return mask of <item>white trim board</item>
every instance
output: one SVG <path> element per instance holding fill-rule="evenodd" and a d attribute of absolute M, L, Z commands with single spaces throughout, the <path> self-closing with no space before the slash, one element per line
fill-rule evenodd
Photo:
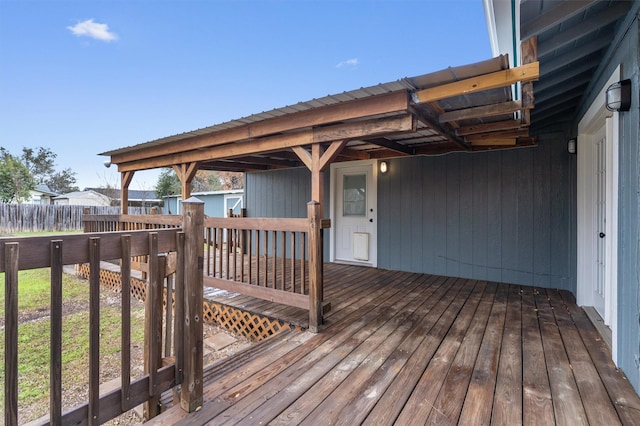
<path fill-rule="evenodd" d="M 595 276 L 593 265 L 596 251 L 593 205 L 595 193 L 593 181 L 593 171 L 595 154 L 593 148 L 598 131 L 604 127 L 607 141 L 606 152 L 606 168 L 607 172 L 606 187 L 606 206 L 605 249 L 606 253 L 605 262 L 605 313 L 603 317 L 605 324 L 611 328 L 612 340 L 612 359 L 617 365 L 617 325 L 618 285 L 617 272 L 618 262 L 617 258 L 618 238 L 618 200 L 619 118 L 618 113 L 608 111 L 605 107 L 605 90 L 611 84 L 620 80 L 620 67 L 617 68 L 604 85 L 580 122 L 578 128 L 577 204 L 577 303 L 581 306 L 594 306 L 593 283 Z"/>

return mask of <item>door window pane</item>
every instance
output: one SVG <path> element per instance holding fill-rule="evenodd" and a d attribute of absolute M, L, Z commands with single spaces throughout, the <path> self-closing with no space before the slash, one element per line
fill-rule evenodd
<path fill-rule="evenodd" d="M 345 175 L 343 178 L 343 216 L 366 216 L 366 174 L 360 174 L 358 175 Z"/>

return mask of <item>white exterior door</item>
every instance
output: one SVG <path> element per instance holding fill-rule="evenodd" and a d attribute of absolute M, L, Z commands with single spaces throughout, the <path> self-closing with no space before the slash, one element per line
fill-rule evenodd
<path fill-rule="evenodd" d="M 594 307 L 611 330 L 612 342 L 612 359 L 617 363 L 617 306 L 618 280 L 617 271 L 618 221 L 618 192 L 619 120 L 618 113 L 605 110 L 605 88 L 620 79 L 619 67 L 606 83 L 578 125 L 577 170 L 577 299 L 578 305 Z"/>
<path fill-rule="evenodd" d="M 593 300 L 594 306 L 603 319 L 606 317 L 605 307 L 606 289 L 607 282 L 606 277 L 607 268 L 606 263 L 606 246 L 607 194 L 607 178 L 606 161 L 607 157 L 606 152 L 607 141 L 604 136 L 605 132 L 604 126 L 596 136 L 596 140 L 594 148 L 595 158 L 594 172 L 595 188 L 594 212 L 595 220 L 594 238 L 596 250 L 595 257 L 595 278 L 593 281 Z"/>
<path fill-rule="evenodd" d="M 333 229 L 332 236 L 332 260 L 377 266 L 377 243 L 376 239 L 377 221 L 377 195 L 375 162 L 332 164 L 332 199 L 333 203 L 332 216 Z"/>

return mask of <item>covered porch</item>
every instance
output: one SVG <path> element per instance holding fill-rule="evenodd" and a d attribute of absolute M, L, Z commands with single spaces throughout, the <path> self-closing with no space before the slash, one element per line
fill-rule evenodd
<path fill-rule="evenodd" d="M 481 281 L 336 264 L 325 264 L 325 296 L 334 302 L 325 319 L 325 327 L 320 334 L 288 331 L 266 340 L 231 358 L 205 368 L 202 410 L 189 414 L 176 406 L 152 420 L 152 424 L 447 424 L 638 424 L 640 420 L 640 399 L 624 376 L 612 363 L 609 350 L 570 292 Z"/>

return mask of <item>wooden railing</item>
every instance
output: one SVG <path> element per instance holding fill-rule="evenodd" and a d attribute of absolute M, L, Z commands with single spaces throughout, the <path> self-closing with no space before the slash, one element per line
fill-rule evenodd
<path fill-rule="evenodd" d="M 154 229 L 176 228 L 182 225 L 182 215 L 157 215 L 153 214 L 149 215 L 93 215 L 86 213 L 82 219 L 84 232 L 106 232 Z"/>
<path fill-rule="evenodd" d="M 205 218 L 206 245 L 205 270 L 204 284 L 208 286 L 274 302 L 310 310 L 309 326 L 312 331 L 317 331 L 322 321 L 322 229 L 330 226 L 329 220 L 319 220 L 318 204 L 310 203 L 308 211 L 310 217 L 301 219 L 265 218 Z"/>
<path fill-rule="evenodd" d="M 330 307 L 323 300 L 322 266 L 323 262 L 322 230 L 330 227 L 330 221 L 319 217 L 319 203 L 309 202 L 307 218 L 247 218 L 244 210 L 239 216 L 229 211 L 227 218 L 205 218 L 203 232 L 206 250 L 204 256 L 204 285 L 299 308 L 309 310 L 309 330 L 317 332 L 322 321 L 322 312 Z M 181 225 L 181 216 L 149 215 L 87 215 L 83 220 L 86 230 L 156 229 Z M 133 258 L 132 266 L 146 274 L 147 269 L 145 257 Z"/>
<path fill-rule="evenodd" d="M 5 413 L 4 418 L 5 424 L 18 424 L 18 271 L 27 269 L 51 268 L 50 399 L 50 416 L 43 424 L 98 424 L 103 423 L 145 402 L 148 418 L 157 414 L 160 394 L 176 385 L 181 384 L 180 405 L 192 412 L 202 405 L 202 263 L 204 240 L 202 235 L 203 203 L 186 203 L 181 229 L 167 229 L 80 234 L 49 237 L 0 238 L 0 272 L 5 272 Z M 90 264 L 89 293 L 89 391 L 87 403 L 62 413 L 62 278 L 63 264 Z M 121 387 L 103 395 L 99 394 L 100 362 L 100 261 L 120 259 L 122 275 L 122 314 Z M 145 314 L 145 376 L 131 382 L 130 323 L 130 284 L 131 259 L 137 255 L 157 259 L 149 264 Z M 168 357 L 166 341 L 172 332 L 162 332 L 162 306 L 165 272 L 165 253 L 176 252 L 175 307 L 175 324 L 173 357 Z M 165 358 L 162 357 L 162 339 L 165 335 Z M 167 300 L 173 299 L 169 290 Z"/>

